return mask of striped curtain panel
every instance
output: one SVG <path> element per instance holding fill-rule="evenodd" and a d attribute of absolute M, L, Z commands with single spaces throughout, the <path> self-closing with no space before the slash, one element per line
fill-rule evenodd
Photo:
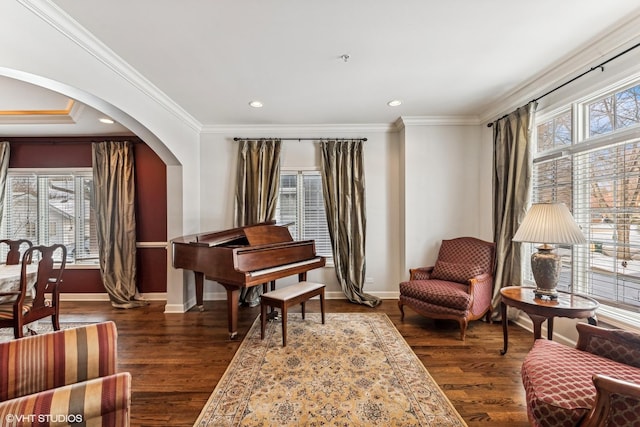
<path fill-rule="evenodd" d="M 2 141 L 0 144 L 0 223 L 4 213 L 5 200 L 6 194 L 6 185 L 10 154 L 10 143 L 7 141 Z"/>
<path fill-rule="evenodd" d="M 136 277 L 136 229 L 135 206 L 135 179 L 133 147 L 131 142 L 106 141 L 92 144 L 94 199 L 94 207 L 96 214 L 97 231 L 101 277 L 112 304 L 115 308 L 132 308 L 147 305 L 137 290 Z"/>
<path fill-rule="evenodd" d="M 366 267 L 365 251 L 366 241 L 366 210 L 363 144 L 362 140 L 331 140 L 321 142 L 323 189 L 328 226 L 332 244 L 336 276 L 346 297 L 352 302 L 374 307 L 380 304 L 381 299 L 363 292 Z"/>
<path fill-rule="evenodd" d="M 496 245 L 496 265 L 492 306 L 498 308 L 500 301 L 500 288 L 508 286 L 519 285 L 521 281 L 521 252 L 519 243 L 512 242 L 513 237 L 525 216 L 529 202 L 532 162 L 530 145 L 534 120 L 534 115 L 537 104 L 533 102 L 518 109 L 512 113 L 494 122 L 493 127 L 493 203 L 494 241 Z"/>
<path fill-rule="evenodd" d="M 280 162 L 281 140 L 277 139 L 243 140 L 239 141 L 237 172 L 236 203 L 236 222 L 237 226 L 251 225 L 275 219 L 280 176 Z M 259 285 L 247 288 L 243 288 L 239 298 L 241 303 L 250 306 L 255 306 L 259 304 L 259 300 L 262 290 Z"/>

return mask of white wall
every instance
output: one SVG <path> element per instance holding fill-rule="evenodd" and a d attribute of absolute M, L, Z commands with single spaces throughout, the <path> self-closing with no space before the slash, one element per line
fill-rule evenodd
<path fill-rule="evenodd" d="M 433 265 L 442 239 L 469 236 L 492 241 L 493 235 L 490 221 L 491 205 L 491 148 L 482 137 L 481 126 L 476 124 L 453 125 L 433 123 L 423 123 L 406 120 L 405 128 L 403 167 L 404 191 L 404 248 L 403 277 L 408 278 L 408 268 Z"/>

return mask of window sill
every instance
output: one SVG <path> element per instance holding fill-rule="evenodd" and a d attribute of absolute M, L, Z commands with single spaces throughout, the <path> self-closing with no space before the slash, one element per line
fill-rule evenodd
<path fill-rule="evenodd" d="M 100 268 L 99 264 L 67 264 L 65 268 L 67 270 L 81 270 L 94 269 L 98 269 Z"/>
<path fill-rule="evenodd" d="M 636 313 L 631 311 L 601 304 L 597 311 L 598 322 L 599 321 L 618 328 L 640 332 L 640 313 Z"/>

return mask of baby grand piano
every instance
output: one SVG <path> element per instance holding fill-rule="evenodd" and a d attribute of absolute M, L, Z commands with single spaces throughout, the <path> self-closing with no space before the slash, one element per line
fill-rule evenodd
<path fill-rule="evenodd" d="M 268 223 L 253 225 L 215 232 L 209 232 L 172 239 L 173 251 L 173 267 L 195 271 L 196 301 L 199 309 L 203 311 L 203 286 L 204 278 L 220 283 L 227 290 L 227 309 L 229 333 L 232 339 L 237 336 L 237 321 L 240 288 L 261 285 L 266 290 L 266 283 L 271 283 L 271 289 L 275 288 L 276 279 L 298 274 L 300 282 L 306 280 L 306 271 L 325 266 L 325 258 L 316 255 L 314 240 L 294 241 L 287 227 Z"/>

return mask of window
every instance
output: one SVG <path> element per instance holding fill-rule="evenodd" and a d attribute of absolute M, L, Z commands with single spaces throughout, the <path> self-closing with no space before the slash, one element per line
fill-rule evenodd
<path fill-rule="evenodd" d="M 332 259 L 332 249 L 327 224 L 322 185 L 322 178 L 319 171 L 297 170 L 282 170 L 280 177 L 280 185 L 278 203 L 276 213 L 276 221 L 280 224 L 290 224 L 289 229 L 294 240 L 315 240 L 316 254 Z"/>
<path fill-rule="evenodd" d="M 83 171 L 63 171 L 57 170 L 48 172 L 8 170 L 4 214 L 2 225 L 2 237 L 12 239 L 26 238 L 36 244 L 51 245 L 59 242 L 67 247 L 67 263 L 96 263 L 98 259 L 98 252 L 94 214 L 91 206 L 92 184 L 92 173 L 90 169 Z M 0 255 L 6 258 L 6 252 Z"/>
<path fill-rule="evenodd" d="M 563 273 L 557 288 L 587 294 L 610 306 L 636 312 L 640 306 L 640 83 L 622 87 L 581 103 L 576 103 L 569 108 L 550 117 L 539 119 L 536 126 L 537 142 L 534 156 L 532 202 L 564 202 L 570 209 L 588 241 L 587 245 L 560 247 L 558 251 L 563 261 Z M 530 268 L 525 268 L 526 278 L 530 279 Z M 531 245 L 526 250 L 533 250 Z"/>

